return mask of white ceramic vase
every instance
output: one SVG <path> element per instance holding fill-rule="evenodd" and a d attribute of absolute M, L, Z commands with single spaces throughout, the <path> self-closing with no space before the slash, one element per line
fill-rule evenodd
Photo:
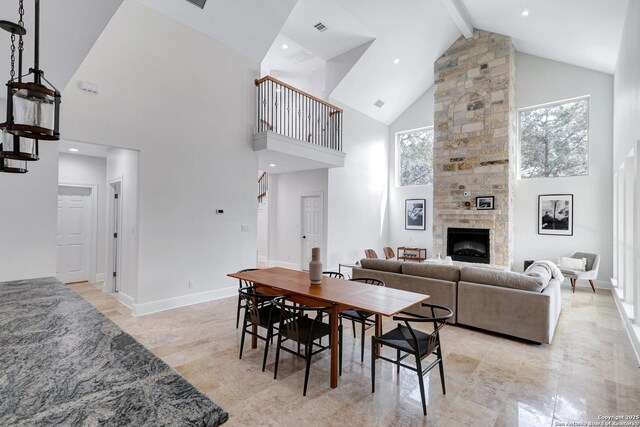
<path fill-rule="evenodd" d="M 311 260 L 309 264 L 309 277 L 311 285 L 317 285 L 321 284 L 322 280 L 322 270 L 323 272 L 322 263 L 320 260 L 320 248 L 314 247 L 312 250 L 312 256 Z"/>

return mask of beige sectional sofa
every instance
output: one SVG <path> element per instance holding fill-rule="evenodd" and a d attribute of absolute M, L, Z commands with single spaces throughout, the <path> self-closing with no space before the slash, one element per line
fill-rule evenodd
<path fill-rule="evenodd" d="M 359 268 L 353 268 L 353 277 L 370 277 L 383 280 L 388 287 L 431 295 L 428 302 L 449 307 L 455 312 L 452 322 L 479 328 L 541 343 L 551 343 L 561 310 L 560 280 L 556 279 L 479 267 L 439 265 L 371 259 L 361 259 Z M 423 308 L 415 307 L 412 312 L 428 314 Z"/>

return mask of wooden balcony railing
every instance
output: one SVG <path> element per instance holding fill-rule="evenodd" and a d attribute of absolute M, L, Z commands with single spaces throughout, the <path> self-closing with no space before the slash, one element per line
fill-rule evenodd
<path fill-rule="evenodd" d="M 258 179 L 258 203 L 262 203 L 264 198 L 267 196 L 268 190 L 269 177 L 267 171 L 263 172 L 262 173 Z"/>
<path fill-rule="evenodd" d="M 255 80 L 258 92 L 257 125 L 257 132 L 271 131 L 276 133 L 337 151 L 342 151 L 342 109 L 293 87 L 270 76 Z"/>

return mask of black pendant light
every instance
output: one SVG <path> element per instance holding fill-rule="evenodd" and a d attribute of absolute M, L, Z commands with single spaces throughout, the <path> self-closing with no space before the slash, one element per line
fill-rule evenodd
<path fill-rule="evenodd" d="M 40 14 L 40 0 L 35 0 L 34 54 L 34 65 L 26 76 L 22 76 L 20 71 L 17 79 L 12 76 L 7 85 L 7 119 L 4 126 L 5 130 L 15 136 L 36 140 L 60 140 L 59 121 L 60 92 L 44 77 L 44 73 L 39 67 L 39 36 Z M 22 78 L 33 74 L 33 83 L 23 83 Z M 19 0 L 21 18 L 23 13 L 23 0 Z"/>

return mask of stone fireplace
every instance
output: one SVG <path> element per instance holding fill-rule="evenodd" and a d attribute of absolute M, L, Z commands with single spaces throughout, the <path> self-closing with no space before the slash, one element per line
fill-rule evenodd
<path fill-rule="evenodd" d="M 512 264 L 513 254 L 513 184 L 515 180 L 515 138 L 516 118 L 514 86 L 515 82 L 515 51 L 509 37 L 475 29 L 472 39 L 461 37 L 435 62 L 435 99 L 434 192 L 433 253 L 447 253 L 447 229 L 452 228 L 471 228 L 488 230 L 489 264 L 508 267 Z M 493 210 L 476 210 L 476 197 L 491 196 L 495 198 Z"/>

